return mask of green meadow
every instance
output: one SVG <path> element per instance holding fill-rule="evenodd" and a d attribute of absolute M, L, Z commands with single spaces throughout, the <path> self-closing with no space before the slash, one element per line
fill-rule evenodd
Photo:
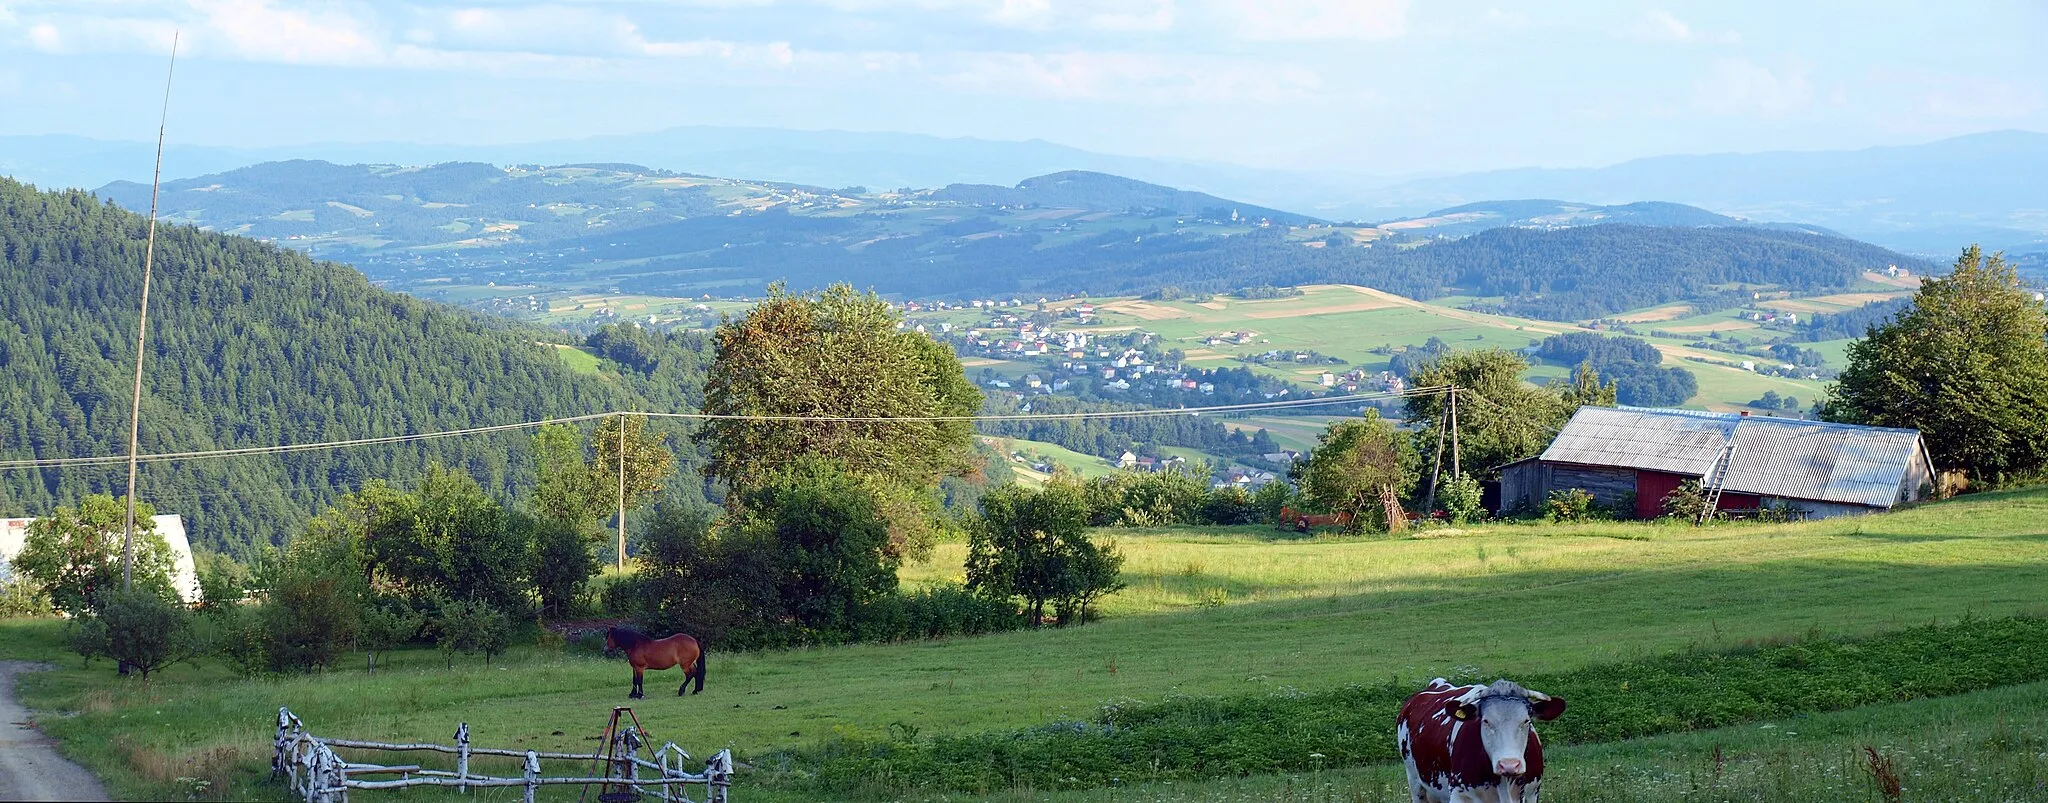
<path fill-rule="evenodd" d="M 2048 615 L 2048 489 L 1983 494 L 1883 516 L 1780 525 L 1734 524 L 1697 529 L 1660 523 L 1498 524 L 1380 539 L 1293 535 L 1253 527 L 1105 531 L 1127 556 L 1125 590 L 1107 599 L 1105 620 L 1080 627 L 928 642 L 845 646 L 750 654 L 710 653 L 707 690 L 689 698 L 663 695 L 676 673 L 651 673 L 638 713 L 650 731 L 701 756 L 730 747 L 742 761 L 837 736 L 908 730 L 930 734 L 1010 729 L 1091 717 L 1104 702 L 1331 688 L 1357 683 L 1420 683 L 1435 675 L 1553 672 L 1695 648 L 1713 649 L 1806 635 L 1858 636 L 1964 616 Z M 64 652 L 61 625 L 46 620 L 0 624 L 0 656 L 49 661 L 58 668 L 26 678 L 22 697 L 64 749 L 128 797 L 186 796 L 177 779 L 204 777 L 230 797 L 277 798 L 263 783 L 276 707 L 289 705 L 320 734 L 382 741 L 445 741 L 458 721 L 467 721 L 479 745 L 570 751 L 586 747 L 613 705 L 627 704 L 628 673 L 623 663 L 586 653 L 523 647 L 493 663 L 421 650 L 400 652 L 372 677 L 356 657 L 321 675 L 241 680 L 213 661 L 177 667 L 146 682 L 118 680 L 104 662 L 89 668 Z M 1609 799 L 1627 789 L 1598 781 L 1613 772 L 1660 779 L 1648 799 L 1763 800 L 1799 767 L 1855 768 L 1844 747 L 1871 738 L 1905 751 L 1904 767 L 1928 767 L 1990 737 L 2040 744 L 2039 684 L 1960 698 L 1830 714 L 1835 741 L 1785 742 L 1768 733 L 1694 734 L 1560 751 L 1553 763 L 1558 799 Z M 1354 799 L 1324 796 L 1398 777 L 1398 770 L 1333 768 L 1330 776 L 1240 779 L 1191 789 L 1107 790 L 1059 800 Z M 1697 773 L 1712 745 L 1722 745 L 1729 793 L 1683 796 L 1672 779 Z M 958 578 L 964 548 L 954 543 L 902 573 L 910 585 Z M 2013 710 L 2002 738 L 1971 711 Z M 2034 759 L 1984 758 L 2015 774 L 2040 764 Z M 1928 730 L 1951 720 L 1975 723 L 1966 736 Z"/>

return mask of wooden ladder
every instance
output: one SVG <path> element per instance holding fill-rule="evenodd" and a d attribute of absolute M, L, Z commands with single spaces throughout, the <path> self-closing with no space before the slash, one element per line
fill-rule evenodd
<path fill-rule="evenodd" d="M 1704 490 L 1705 503 L 1694 524 L 1702 525 L 1716 514 L 1725 485 L 1725 481 L 1736 445 L 1731 438 L 1719 455 L 1708 479 L 1709 481 Z"/>

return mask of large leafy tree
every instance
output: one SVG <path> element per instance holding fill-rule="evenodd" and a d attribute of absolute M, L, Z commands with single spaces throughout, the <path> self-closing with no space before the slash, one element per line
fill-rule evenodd
<path fill-rule="evenodd" d="M 717 354 L 706 383 L 705 411 L 719 416 L 753 416 L 708 421 L 697 437 L 710 443 L 713 461 L 708 473 L 729 484 L 732 499 L 744 499 L 780 466 L 802 455 L 836 460 L 848 473 L 923 488 L 968 469 L 972 437 L 971 423 L 901 420 L 915 418 L 973 416 L 983 402 L 950 350 L 918 332 L 898 328 L 900 318 L 880 297 L 838 284 L 818 294 L 793 294 L 777 285 L 762 303 L 741 317 L 726 320 L 713 335 Z M 819 417 L 845 419 L 832 421 L 771 420 L 778 417 Z"/>
<path fill-rule="evenodd" d="M 10 560 L 12 567 L 46 592 L 55 608 L 77 616 L 98 610 L 109 592 L 122 587 L 123 540 L 126 523 L 125 505 L 108 494 L 86 496 L 76 508 L 59 507 L 29 524 L 21 551 Z M 176 555 L 163 537 L 154 531 L 153 509 L 146 503 L 137 503 L 132 580 L 136 587 L 168 596 Z"/>
<path fill-rule="evenodd" d="M 1413 384 L 1418 387 L 1451 386 L 1458 388 L 1457 430 L 1461 469 L 1466 473 L 1482 477 L 1493 475 L 1502 465 L 1540 453 L 1569 416 L 1582 404 L 1611 403 L 1611 392 L 1581 374 L 1562 393 L 1527 384 L 1518 377 L 1529 365 L 1519 354 L 1499 349 L 1450 353 L 1416 371 Z M 1409 419 L 1423 426 L 1414 436 L 1417 446 L 1433 452 L 1445 422 L 1448 394 L 1411 396 L 1405 404 Z"/>
<path fill-rule="evenodd" d="M 1910 307 L 1891 320 L 1871 326 L 1866 337 L 1849 346 L 1848 363 L 1821 410 L 1827 420 L 1920 429 L 1936 467 L 1991 481 L 2042 468 L 2048 457 L 2048 316 L 2000 253 L 1987 257 L 1974 245 L 1963 252 L 1949 275 L 1924 282 Z"/>
<path fill-rule="evenodd" d="M 1303 496 L 1330 512 L 1351 514 L 1354 527 L 1388 526 L 1383 498 L 1390 493 L 1399 498 L 1411 491 L 1418 477 L 1420 460 L 1411 441 L 1378 415 L 1378 410 L 1368 410 L 1364 418 L 1332 422 L 1322 435 L 1309 460 L 1293 469 Z"/>

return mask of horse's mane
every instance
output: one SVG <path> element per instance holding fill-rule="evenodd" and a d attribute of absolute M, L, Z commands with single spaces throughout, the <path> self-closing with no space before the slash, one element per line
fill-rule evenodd
<path fill-rule="evenodd" d="M 629 649 L 636 646 L 654 641 L 651 637 L 634 629 L 621 627 L 610 627 L 609 632 L 614 643 L 623 649 Z"/>

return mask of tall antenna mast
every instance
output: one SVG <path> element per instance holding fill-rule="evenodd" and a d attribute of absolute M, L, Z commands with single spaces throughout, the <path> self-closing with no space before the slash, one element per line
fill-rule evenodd
<path fill-rule="evenodd" d="M 125 531 L 124 529 L 122 575 L 124 588 L 132 588 L 132 576 L 136 511 L 136 486 L 139 448 L 139 411 L 142 383 L 157 212 L 157 203 L 172 78 L 174 74 L 179 32 L 174 31 L 174 35 L 161 115 L 152 185 L 151 207 L 149 217 L 137 342 L 136 362 L 131 407 L 131 429 L 129 441 Z"/>

